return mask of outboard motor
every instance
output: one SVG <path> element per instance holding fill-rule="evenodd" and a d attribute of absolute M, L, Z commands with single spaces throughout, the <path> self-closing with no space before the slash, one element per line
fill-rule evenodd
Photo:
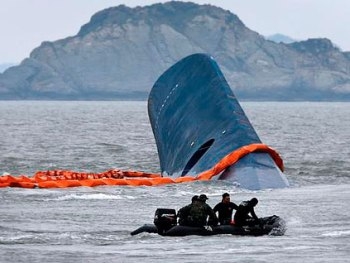
<path fill-rule="evenodd" d="M 155 213 L 154 219 L 154 223 L 157 228 L 158 232 L 158 234 L 162 235 L 163 234 L 171 228 L 177 224 L 177 218 L 175 209 L 158 208 Z"/>

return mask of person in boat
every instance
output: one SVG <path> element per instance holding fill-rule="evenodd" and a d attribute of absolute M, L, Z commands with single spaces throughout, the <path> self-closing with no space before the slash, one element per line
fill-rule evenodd
<path fill-rule="evenodd" d="M 201 194 L 199 197 L 199 201 L 204 207 L 206 213 L 205 220 L 205 225 L 207 225 L 216 226 L 218 223 L 218 219 L 212 208 L 205 202 L 209 199 L 205 194 Z"/>
<path fill-rule="evenodd" d="M 178 213 L 179 219 L 179 225 L 185 226 L 198 227 L 203 227 L 209 224 L 213 225 L 217 225 L 217 218 L 214 212 L 210 206 L 205 201 L 209 199 L 206 195 L 202 194 L 198 197 L 194 196 L 192 199 L 192 203 L 180 209 Z M 208 219 L 209 216 L 209 221 Z"/>
<path fill-rule="evenodd" d="M 224 193 L 222 196 L 222 201 L 215 205 L 215 206 L 213 209 L 214 213 L 218 213 L 218 220 L 221 226 L 222 225 L 228 225 L 232 223 L 232 218 L 233 210 L 237 210 L 238 208 L 237 204 L 234 203 L 230 201 L 230 196 L 228 193 Z"/>
<path fill-rule="evenodd" d="M 254 207 L 258 204 L 258 200 L 257 198 L 253 198 L 250 200 L 241 202 L 236 211 L 234 218 L 235 225 L 240 226 L 247 226 L 260 225 L 261 227 L 260 221 L 256 214 L 255 215 Z"/>
<path fill-rule="evenodd" d="M 198 195 L 194 195 L 191 200 L 191 204 L 185 206 L 179 209 L 177 216 L 179 224 L 184 226 L 189 224 L 188 221 L 189 214 L 191 209 L 191 207 L 195 205 L 195 203 L 199 201 L 199 197 Z"/>

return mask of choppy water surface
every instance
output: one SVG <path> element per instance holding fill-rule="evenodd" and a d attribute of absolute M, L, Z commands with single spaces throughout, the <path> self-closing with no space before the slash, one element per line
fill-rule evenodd
<path fill-rule="evenodd" d="M 287 189 L 252 191 L 240 189 L 228 182 L 202 182 L 154 187 L 119 187 L 109 186 L 92 188 L 48 189 L 34 189 L 0 188 L 0 262 L 192 262 L 349 262 L 350 250 L 350 211 L 348 207 L 350 199 L 350 103 L 310 103 L 244 102 L 242 105 L 262 141 L 278 150 L 285 162 L 287 176 L 292 186 Z M 60 169 L 100 172 L 113 168 L 159 172 L 156 148 L 147 114 L 146 102 L 0 102 L 0 173 L 33 175 L 37 170 Z M 152 223 L 154 211 L 157 207 L 179 208 L 189 202 L 193 194 L 206 193 L 212 206 L 221 200 L 221 194 L 226 191 L 231 193 L 233 201 L 238 202 L 256 196 L 260 201 L 256 210 L 259 217 L 276 214 L 287 220 L 287 233 L 283 236 L 243 237 L 226 235 L 207 237 L 163 237 L 153 234 L 130 236 L 130 232 L 145 223 Z"/>

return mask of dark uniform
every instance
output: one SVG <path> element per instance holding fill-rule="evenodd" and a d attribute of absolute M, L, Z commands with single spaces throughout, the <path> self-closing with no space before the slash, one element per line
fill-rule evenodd
<path fill-rule="evenodd" d="M 213 208 L 214 213 L 218 212 L 218 218 L 220 225 L 226 225 L 231 223 L 233 210 L 237 210 L 238 208 L 238 207 L 235 203 L 231 202 L 226 203 L 222 202 L 220 202 Z"/>
<path fill-rule="evenodd" d="M 202 227 L 206 225 L 207 225 L 207 219 L 209 215 L 209 221 L 213 223 L 214 225 L 217 224 L 217 219 L 215 214 L 209 205 L 205 203 L 206 198 L 203 202 L 203 195 L 201 195 L 202 199 L 192 200 L 192 203 L 180 209 L 178 213 L 179 219 L 179 223 L 180 225 L 197 227 Z"/>
<path fill-rule="evenodd" d="M 255 213 L 254 208 L 258 202 L 257 198 L 252 198 L 252 199 L 248 201 L 244 201 L 239 205 L 237 210 L 234 216 L 235 225 L 241 226 L 259 224 L 260 222 L 258 218 Z"/>
<path fill-rule="evenodd" d="M 179 220 L 179 225 L 181 225 L 185 226 L 189 224 L 188 221 L 190 212 L 192 205 L 196 202 L 198 202 L 198 198 L 200 198 L 196 195 L 192 197 L 192 203 L 179 209 L 177 216 Z"/>

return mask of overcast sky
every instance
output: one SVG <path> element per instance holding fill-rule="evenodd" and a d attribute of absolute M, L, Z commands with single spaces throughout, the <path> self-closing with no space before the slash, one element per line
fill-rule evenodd
<path fill-rule="evenodd" d="M 0 32 L 1 36 L 0 47 L 0 63 L 18 63 L 29 56 L 30 52 L 44 41 L 53 41 L 77 34 L 81 26 L 89 21 L 91 16 L 98 11 L 113 6 L 124 4 L 131 7 L 142 6 L 165 1 L 139 0 L 120 1 L 116 0 L 0 0 Z M 309 38 L 322 37 L 328 38 L 344 51 L 350 51 L 350 0 L 205 0 L 193 0 L 192 2 L 203 4 L 207 3 L 221 7 L 237 15 L 247 27 L 265 36 L 280 33 L 301 40 Z"/>

